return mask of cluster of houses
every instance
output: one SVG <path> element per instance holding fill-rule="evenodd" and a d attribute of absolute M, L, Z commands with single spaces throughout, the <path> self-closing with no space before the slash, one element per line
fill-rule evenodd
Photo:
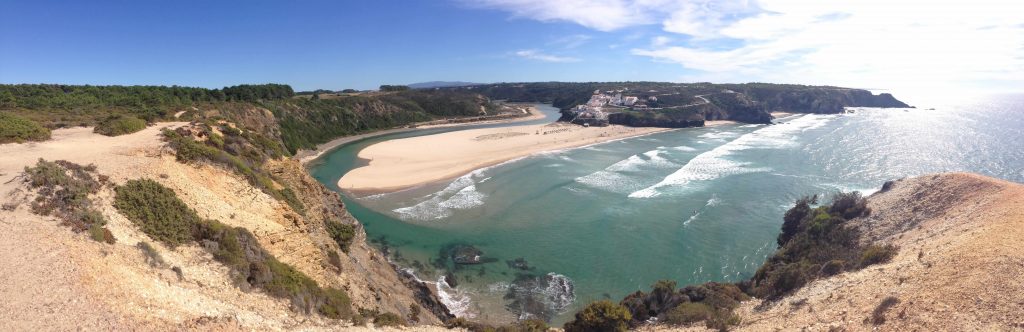
<path fill-rule="evenodd" d="M 572 112 L 573 119 L 569 122 L 585 126 L 608 126 L 608 114 L 602 109 L 606 107 L 613 108 L 623 108 L 646 109 L 647 105 L 646 102 L 656 102 L 658 97 L 650 96 L 645 101 L 635 96 L 623 96 L 623 90 L 606 91 L 597 90 L 585 104 L 577 105 Z"/>

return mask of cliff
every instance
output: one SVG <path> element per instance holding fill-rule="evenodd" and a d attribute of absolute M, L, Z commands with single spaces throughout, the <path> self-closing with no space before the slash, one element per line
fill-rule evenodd
<path fill-rule="evenodd" d="M 1024 237 L 1024 185 L 967 173 L 945 173 L 904 179 L 886 183 L 883 190 L 867 198 L 871 214 L 849 221 L 862 230 L 860 240 L 864 243 L 895 245 L 899 251 L 890 261 L 816 280 L 781 298 L 773 300 L 753 299 L 743 302 L 735 311 L 738 324 L 730 328 L 736 331 L 808 330 L 813 331 L 964 331 L 973 330 L 998 331 L 1019 330 L 1024 317 L 1020 299 L 1024 298 L 1024 282 L 1017 276 L 1024 272 L 1024 251 L 1020 250 L 1019 243 Z M 680 327 L 647 325 L 639 328 L 646 331 L 679 330 L 707 331 L 703 324 Z"/>
<path fill-rule="evenodd" d="M 536 83 L 505 83 L 473 86 L 465 89 L 478 92 L 491 98 L 518 101 L 549 102 L 563 110 L 562 122 L 575 118 L 569 114 L 576 105 L 585 104 L 596 91 L 612 95 L 635 96 L 648 107 L 605 108 L 605 112 L 620 114 L 608 117 L 610 123 L 634 126 L 679 127 L 699 125 L 701 120 L 729 120 L 751 123 L 769 123 L 772 119 L 771 113 L 779 111 L 794 113 L 841 113 L 845 107 L 905 108 L 909 106 L 886 93 L 875 95 L 866 90 L 835 87 L 759 83 L 733 84 L 638 82 L 566 83 L 558 82 Z"/>
<path fill-rule="evenodd" d="M 160 129 L 191 127 L 189 123 L 163 123 L 132 134 L 112 138 L 92 133 L 90 128 L 57 129 L 51 140 L 38 143 L 0 145 L 0 189 L 4 194 L 0 222 L 5 226 L 5 240 L 0 242 L 0 262 L 4 267 L 0 328 L 5 330 L 138 329 L 151 330 L 206 329 L 277 330 L 330 330 L 360 322 L 333 319 L 295 307 L 295 302 L 249 287 L 200 245 L 190 244 L 169 247 L 150 237 L 114 207 L 114 188 L 132 179 L 151 179 L 170 189 L 201 217 L 249 231 L 270 256 L 306 275 L 322 287 L 342 289 L 351 300 L 352 311 L 371 321 L 377 313 L 391 313 L 411 324 L 439 325 L 448 312 L 424 287 L 401 276 L 377 250 L 368 246 L 361 226 L 347 212 L 339 197 L 311 178 L 296 160 L 270 158 L 262 168 L 275 178 L 273 185 L 292 189 L 300 205 L 274 196 L 232 169 L 213 163 L 181 162 L 160 135 Z M 27 186 L 23 171 L 41 158 L 95 166 L 95 176 L 104 184 L 86 198 L 89 207 L 99 212 L 114 242 L 110 244 L 89 240 L 89 232 L 75 233 L 60 217 L 37 214 L 36 203 L 42 192 Z M 329 233 L 328 222 L 351 226 L 355 234 L 346 250 Z"/>
<path fill-rule="evenodd" d="M 739 330 L 761 331 L 775 328 L 828 330 L 834 327 L 850 330 L 872 330 L 876 328 L 893 331 L 912 330 L 1019 330 L 1024 319 L 1020 301 L 1024 296 L 1024 281 L 1016 277 L 1024 272 L 1024 253 L 1017 244 L 1024 238 L 1024 185 L 972 174 L 948 173 L 899 180 L 886 184 L 886 190 L 869 197 L 870 216 L 852 220 L 865 231 L 861 240 L 898 246 L 899 252 L 890 262 L 814 282 L 784 299 L 766 304 L 750 302 L 738 311 L 745 322 Z"/>

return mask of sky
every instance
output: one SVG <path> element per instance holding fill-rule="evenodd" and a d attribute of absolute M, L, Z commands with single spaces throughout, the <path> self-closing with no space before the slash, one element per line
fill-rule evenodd
<path fill-rule="evenodd" d="M 685 0 L 501 0 L 251 1 L 99 1 L 0 0 L 0 83 L 38 83 L 202 86 L 212 88 L 245 83 L 285 83 L 299 90 L 326 89 L 372 89 L 381 84 L 404 84 L 435 80 L 480 82 L 577 81 L 761 82 L 815 84 L 891 90 L 951 90 L 1024 91 L 1024 0 L 925 1 L 871 0 L 794 1 L 788 0 L 689 1 Z"/>

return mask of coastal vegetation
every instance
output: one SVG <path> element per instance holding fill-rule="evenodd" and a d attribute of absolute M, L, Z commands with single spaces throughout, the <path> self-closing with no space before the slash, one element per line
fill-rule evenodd
<path fill-rule="evenodd" d="M 778 249 L 757 271 L 752 278 L 735 284 L 711 282 L 676 289 L 675 281 L 662 280 L 652 285 L 650 292 L 638 291 L 625 297 L 618 305 L 605 300 L 593 303 L 577 313 L 575 319 L 565 324 L 565 330 L 619 330 L 619 323 L 625 316 L 624 326 L 636 327 L 646 323 L 652 318 L 657 318 L 658 323 L 672 325 L 687 325 L 702 322 L 709 328 L 724 330 L 740 322 L 733 311 L 743 301 L 755 296 L 769 301 L 778 299 L 817 279 L 864 268 L 871 265 L 888 262 L 899 250 L 895 246 L 872 243 L 862 244 L 859 228 L 847 222 L 852 219 L 869 215 L 871 211 L 865 198 L 858 192 L 838 193 L 833 194 L 828 205 L 814 206 L 819 202 L 816 196 L 801 197 L 785 214 L 781 231 L 777 239 Z M 893 305 L 882 303 L 874 316 L 881 317 L 885 310 Z M 623 316 L 619 311 L 620 307 L 628 313 Z M 885 321 L 883 317 L 872 320 Z"/>
<path fill-rule="evenodd" d="M 147 122 L 134 116 L 128 115 L 113 115 L 102 121 L 94 127 L 94 132 L 100 134 L 107 136 L 118 136 L 132 133 L 140 131 L 146 128 Z"/>
<path fill-rule="evenodd" d="M 226 167 L 242 177 L 255 187 L 269 195 L 287 204 L 296 212 L 302 214 L 305 208 L 290 188 L 277 189 L 279 185 L 275 183 L 274 176 L 261 166 L 269 159 L 279 158 L 283 153 L 280 144 L 257 133 L 249 131 L 244 133 L 228 124 L 211 122 L 211 123 L 191 127 L 196 131 L 182 128 L 178 130 L 164 130 L 163 135 L 175 152 L 178 160 L 186 163 L 205 162 Z"/>
<path fill-rule="evenodd" d="M 25 168 L 25 181 L 29 187 L 37 191 L 37 197 L 31 204 L 31 209 L 35 214 L 56 216 L 64 226 L 68 226 L 77 233 L 87 232 L 92 240 L 113 244 L 116 240 L 109 230 L 105 227 L 107 221 L 100 211 L 95 208 L 93 202 L 89 196 L 98 192 L 107 181 L 106 176 L 93 176 L 97 168 L 93 165 L 84 166 L 62 160 L 52 162 L 39 159 L 35 166 Z"/>
<path fill-rule="evenodd" d="M 0 144 L 9 143 L 18 143 L 28 141 L 43 141 L 50 138 L 50 130 L 41 126 L 35 122 L 16 115 L 5 112 L 0 112 Z"/>
<path fill-rule="evenodd" d="M 155 240 L 160 241 L 172 247 L 192 243 L 198 244 L 212 254 L 215 259 L 229 268 L 236 284 L 259 289 L 274 297 L 289 299 L 294 307 L 306 312 L 316 312 L 330 319 L 352 319 L 354 315 L 349 297 L 342 289 L 322 288 L 311 278 L 290 266 L 279 261 L 262 247 L 248 230 L 238 227 L 231 227 L 214 220 L 203 219 L 176 196 L 174 191 L 150 179 L 129 180 L 115 189 L 116 193 L 114 206 L 145 233 Z"/>

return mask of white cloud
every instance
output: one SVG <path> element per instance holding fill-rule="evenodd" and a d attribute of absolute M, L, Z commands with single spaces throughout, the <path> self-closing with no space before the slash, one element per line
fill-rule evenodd
<path fill-rule="evenodd" d="M 625 27 L 645 23 L 644 13 L 634 5 L 634 1 L 616 0 L 559 0 L 555 1 L 547 0 L 478 0 L 476 1 L 463 1 L 468 5 L 477 7 L 504 10 L 512 13 L 514 17 L 531 19 L 548 22 L 555 21 L 563 21 L 572 22 L 593 29 L 603 31 L 611 31 Z"/>
<path fill-rule="evenodd" d="M 676 63 L 721 78 L 723 73 L 730 74 L 738 81 L 775 81 L 840 84 L 864 86 L 920 87 L 991 81 L 1024 83 L 1024 15 L 1024 3 L 1012 4 L 1003 1 L 983 0 L 960 4 L 931 2 L 851 1 L 812 3 L 801 1 L 764 0 L 758 4 L 767 12 L 725 25 L 716 32 L 722 36 L 744 41 L 740 46 L 724 50 L 704 48 L 697 42 L 685 47 L 653 47 L 649 49 L 632 49 L 633 54 Z"/>
<path fill-rule="evenodd" d="M 577 62 L 581 59 L 570 57 L 558 56 L 544 53 L 538 50 L 521 50 L 514 53 L 517 56 L 523 58 L 547 62 L 565 63 L 570 62 Z"/>
<path fill-rule="evenodd" d="M 672 42 L 672 38 L 671 38 L 664 36 L 659 36 L 652 38 L 651 44 L 655 47 L 661 47 L 666 45 Z"/>
<path fill-rule="evenodd" d="M 846 0 L 824 1 L 792 0 L 706 0 L 688 1 L 666 0 L 480 0 L 475 2 L 478 6 L 508 11 L 517 17 L 539 20 L 571 22 L 600 31 L 609 31 L 637 25 L 661 24 L 661 32 L 671 35 L 652 38 L 649 48 L 632 48 L 631 54 L 650 58 L 656 61 L 677 63 L 690 70 L 686 77 L 696 80 L 764 81 L 873 87 L 879 86 L 928 88 L 941 85 L 987 84 L 1024 90 L 1024 14 L 1024 1 L 1000 0 L 949 1 L 919 0 Z M 643 35 L 635 31 L 625 37 Z"/>

